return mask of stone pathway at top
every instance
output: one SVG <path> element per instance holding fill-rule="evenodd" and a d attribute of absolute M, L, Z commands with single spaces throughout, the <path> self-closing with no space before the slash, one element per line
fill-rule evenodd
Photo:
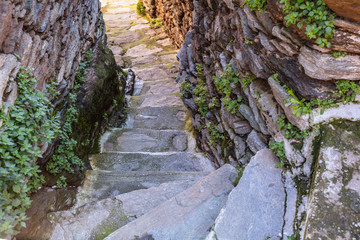
<path fill-rule="evenodd" d="M 119 65 L 133 70 L 137 77 L 134 96 L 128 96 L 129 111 L 126 123 L 123 128 L 114 128 L 105 133 L 101 141 L 101 153 L 91 157 L 92 170 L 87 171 L 85 181 L 78 194 L 76 206 L 69 210 L 54 213 L 50 216 L 55 228 L 50 239 L 112 239 L 116 240 L 145 239 L 169 240 L 201 239 L 205 237 L 225 203 L 228 195 L 233 188 L 232 184 L 237 175 L 236 170 L 228 164 L 216 171 L 210 161 L 201 154 L 195 152 L 195 141 L 185 126 L 191 124 L 180 97 L 178 84 L 174 81 L 177 74 L 178 64 L 176 58 L 177 49 L 172 46 L 170 41 L 161 28 L 157 29 L 150 27 L 147 20 L 136 14 L 136 0 L 102 1 L 102 9 L 107 29 L 109 47 L 111 48 Z"/>

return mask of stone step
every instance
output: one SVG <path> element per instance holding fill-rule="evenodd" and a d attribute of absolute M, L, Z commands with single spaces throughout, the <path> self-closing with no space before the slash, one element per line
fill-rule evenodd
<path fill-rule="evenodd" d="M 180 240 L 189 239 L 193 240 L 200 239 L 204 239 L 209 230 L 212 226 L 221 209 L 225 204 L 228 195 L 233 188 L 233 183 L 238 174 L 235 168 L 229 165 L 224 166 L 207 176 L 199 180 L 196 184 L 167 201 L 135 220 L 120 228 L 104 239 L 109 240 L 150 239 L 163 239 Z"/>
<path fill-rule="evenodd" d="M 144 80 L 142 88 L 139 95 L 162 95 L 169 94 L 180 93 L 179 87 L 177 83 L 173 80 L 158 80 L 160 81 L 145 82 Z"/>
<path fill-rule="evenodd" d="M 163 94 L 155 95 L 151 94 L 135 96 L 130 97 L 130 100 L 128 101 L 128 105 L 130 108 L 139 107 L 169 107 L 180 106 L 184 105 L 180 97 L 180 93 L 174 93 L 172 94 Z"/>
<path fill-rule="evenodd" d="M 101 200 L 96 202 L 92 202 L 78 208 L 60 212 L 48 214 L 49 219 L 54 219 L 54 229 L 51 239 L 59 239 L 60 236 L 68 236 L 68 239 L 103 239 L 112 232 L 148 212 L 179 193 L 187 189 L 195 184 L 197 180 L 185 180 L 173 182 L 165 183 L 158 186 L 147 189 L 142 189 L 119 195 L 114 198 Z"/>
<path fill-rule="evenodd" d="M 94 155 L 90 157 L 92 169 L 99 169 L 117 171 L 211 171 L 215 170 L 211 161 L 199 154 L 187 152 L 169 153 L 122 153 L 113 152 L 109 153 L 103 153 Z"/>
<path fill-rule="evenodd" d="M 185 131 L 171 130 L 164 130 L 142 129 L 136 128 L 126 129 L 122 129 L 114 128 L 108 136 L 106 140 L 103 140 L 102 152 L 109 152 L 113 151 L 120 152 L 162 152 L 185 151 L 187 148 L 187 134 Z"/>
<path fill-rule="evenodd" d="M 185 128 L 185 122 L 187 114 L 187 109 L 183 106 L 176 106 L 174 107 L 153 107 L 135 108 L 129 109 L 128 116 L 126 123 L 125 128 L 146 128 L 163 130 L 170 129 L 176 130 L 180 130 Z"/>
<path fill-rule="evenodd" d="M 83 205 L 87 203 L 114 197 L 120 194 L 130 192 L 136 190 L 149 188 L 158 186 L 163 183 L 175 181 L 193 180 L 197 180 L 206 175 L 210 172 L 188 172 L 166 171 L 116 171 L 94 170 L 88 170 L 86 174 L 85 180 L 79 192 L 77 206 Z"/>

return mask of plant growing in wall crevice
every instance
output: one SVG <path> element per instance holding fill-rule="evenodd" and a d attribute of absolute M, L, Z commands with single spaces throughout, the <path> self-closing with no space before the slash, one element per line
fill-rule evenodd
<path fill-rule="evenodd" d="M 327 40 L 333 38 L 335 30 L 334 19 L 336 15 L 330 10 L 322 0 L 280 0 L 280 3 L 284 4 L 284 8 L 283 12 L 285 15 L 286 27 L 296 24 L 299 29 L 305 28 L 305 33 L 309 39 L 315 39 L 315 42 L 321 47 L 326 47 L 331 48 L 331 43 Z M 262 11 L 266 6 L 266 0 L 245 0 L 244 3 L 248 5 L 251 10 L 257 10 Z"/>
<path fill-rule="evenodd" d="M 224 95 L 222 98 L 222 102 L 225 109 L 233 114 L 237 114 L 240 105 L 243 101 L 242 97 L 236 97 L 236 99 L 234 99 L 232 92 L 232 84 L 238 84 L 240 80 L 239 76 L 236 74 L 234 72 L 230 65 L 227 65 L 224 71 L 219 78 L 215 76 L 213 77 L 215 86 L 217 90 L 218 91 Z"/>
<path fill-rule="evenodd" d="M 44 180 L 43 176 L 40 173 L 39 167 L 36 162 L 38 158 L 42 157 L 39 145 L 45 143 L 49 143 L 60 133 L 60 123 L 54 113 L 52 104 L 47 97 L 47 93 L 43 93 L 33 88 L 36 82 L 32 75 L 31 70 L 21 67 L 15 80 L 18 86 L 18 97 L 13 106 L 8 106 L 8 113 L 5 113 L 3 108 L 0 115 L 3 122 L 0 131 L 0 229 L 0 233 L 4 233 L 13 235 L 17 233 L 17 228 L 26 226 L 24 222 L 26 219 L 25 212 L 31 203 L 29 196 L 30 193 L 35 191 L 40 187 Z M 54 86 L 48 88 L 48 94 L 55 94 Z"/>

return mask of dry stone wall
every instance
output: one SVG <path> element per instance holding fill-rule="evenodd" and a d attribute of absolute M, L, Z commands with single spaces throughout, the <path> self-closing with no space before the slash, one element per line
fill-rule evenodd
<path fill-rule="evenodd" d="M 177 47 L 181 47 L 185 37 L 186 33 L 191 29 L 193 21 L 192 17 L 192 13 L 194 9 L 193 4 L 191 0 L 180 1 L 174 0 L 144 0 L 143 3 L 145 7 L 147 12 L 151 18 L 159 18 L 162 22 L 165 28 L 167 33 L 170 37 L 172 41 Z"/>
<path fill-rule="evenodd" d="M 33 69 L 33 76 L 37 80 L 35 88 L 45 92 L 45 84 L 53 81 L 59 84 L 56 90 L 60 92 L 60 96 L 53 100 L 58 115 L 63 119 L 68 102 L 68 96 L 74 85 L 75 77 L 86 52 L 91 50 L 93 55 L 92 67 L 79 96 L 77 100 L 81 122 L 74 127 L 78 133 L 75 138 L 80 142 L 86 142 L 88 146 L 95 147 L 94 142 L 104 125 L 103 115 L 113 104 L 111 97 L 118 96 L 121 92 L 117 72 L 120 71 L 116 64 L 111 51 L 107 49 L 105 27 L 100 10 L 100 2 L 96 0 L 77 0 L 73 1 L 67 0 L 62 1 L 52 0 L 37 1 L 33 0 L 20 1 L 16 0 L 6 0 L 0 2 L 0 30 L 1 34 L 0 41 L 0 105 L 13 105 L 17 97 L 17 84 L 10 79 L 15 79 L 21 67 Z M 44 157 L 39 163 L 43 166 L 48 160 L 58 143 L 56 140 L 52 145 L 43 147 Z M 82 158 L 87 159 L 85 152 L 90 150 L 83 145 L 78 148 Z M 100 99 L 99 94 L 105 91 L 110 100 Z M 102 62 L 96 62 L 99 57 Z M 94 123 L 98 122 L 96 128 Z"/>
<path fill-rule="evenodd" d="M 360 44 L 360 26 L 350 14 L 335 18 L 336 31 L 331 41 L 331 49 L 320 47 L 306 36 L 304 28 L 300 30 L 295 26 L 285 27 L 283 6 L 280 1 L 268 0 L 264 11 L 251 11 L 244 1 L 226 0 L 194 0 L 193 27 L 187 34 L 178 55 L 180 63 L 180 73 L 177 80 L 181 85 L 181 90 L 184 103 L 190 111 L 198 146 L 212 158 L 218 167 L 228 163 L 235 165 L 246 166 L 252 156 L 275 141 L 279 144 L 271 148 L 283 147 L 282 159 L 289 170 L 288 175 L 294 182 L 289 189 L 295 189 L 285 205 L 286 221 L 287 230 L 282 230 L 283 238 L 293 236 L 297 239 L 311 239 L 316 236 L 322 238 L 327 231 L 341 239 L 350 239 L 359 235 L 357 225 L 359 209 L 348 207 L 353 203 L 360 200 L 360 192 L 358 188 L 354 193 L 351 183 L 355 183 L 360 170 L 356 167 L 357 151 L 349 149 L 345 151 L 341 141 L 326 149 L 323 144 L 339 129 L 341 124 L 351 125 L 352 129 L 348 129 L 352 139 L 359 139 L 356 133 L 360 114 L 359 96 L 352 103 L 344 104 L 336 93 L 338 79 L 359 82 Z M 332 100 L 337 106 L 329 104 L 325 110 L 315 104 L 310 114 L 295 115 L 293 107 L 287 104 L 290 99 L 299 101 L 304 99 L 305 103 Z M 320 218 L 314 217 L 313 213 L 320 212 L 333 216 L 348 212 L 352 218 L 344 225 L 334 218 L 328 221 L 325 227 Z M 332 176 L 331 182 L 321 181 L 324 171 L 326 176 Z M 338 158 L 324 156 L 335 149 Z M 334 57 L 333 53 L 344 53 L 339 57 Z M 353 167 L 348 168 L 348 161 L 352 161 Z M 337 192 L 330 190 L 335 183 Z M 338 170 L 331 169 L 338 162 Z M 337 7 L 329 3 L 336 13 Z M 351 172 L 352 177 L 348 177 L 347 172 Z M 340 179 L 348 179 L 342 184 Z M 327 210 L 320 207 L 326 205 Z M 298 133 L 297 137 L 290 135 Z"/>

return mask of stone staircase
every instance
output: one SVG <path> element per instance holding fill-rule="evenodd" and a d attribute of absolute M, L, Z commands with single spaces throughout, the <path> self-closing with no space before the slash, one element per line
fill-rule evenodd
<path fill-rule="evenodd" d="M 56 223 L 51 239 L 133 239 L 168 239 L 199 239 L 205 237 L 225 203 L 229 192 L 233 189 L 233 182 L 237 175 L 236 170 L 228 164 L 216 172 L 211 161 L 195 151 L 194 140 L 190 133 L 185 130 L 186 120 L 186 110 L 183 106 L 178 95 L 173 93 L 179 90 L 174 78 L 158 79 L 156 74 L 145 81 L 137 79 L 136 84 L 143 86 L 136 96 L 129 97 L 129 114 L 127 122 L 124 128 L 113 128 L 102 137 L 101 144 L 101 153 L 91 156 L 91 163 L 93 170 L 87 171 L 85 181 L 78 194 L 76 206 L 70 210 L 52 213 L 50 217 Z M 162 87 L 166 86 L 165 90 L 157 90 L 152 86 L 158 86 Z"/>
<path fill-rule="evenodd" d="M 226 201 L 227 196 L 232 189 L 237 173 L 233 167 L 227 165 L 216 171 L 211 161 L 195 150 L 195 140 L 186 127 L 190 121 L 187 111 L 180 98 L 179 87 L 175 81 L 177 70 L 176 49 L 171 46 L 168 39 L 161 29 L 153 29 L 127 5 L 137 3 L 123 0 L 103 7 L 104 18 L 107 23 L 110 47 L 113 51 L 118 64 L 131 67 L 137 76 L 135 83 L 133 96 L 128 96 L 128 117 L 124 127 L 110 129 L 101 140 L 101 153 L 91 156 L 90 160 L 93 170 L 86 171 L 86 178 L 78 193 L 76 205 L 69 210 L 51 213 L 48 216 L 53 224 L 54 230 L 50 239 L 127 239 L 198 239 L 205 238 Z M 116 29 L 116 34 L 112 34 L 115 27 L 129 24 L 129 18 L 133 23 L 131 29 Z M 138 35 L 144 37 L 135 42 Z M 120 46 L 128 50 L 118 50 Z M 123 32 L 127 37 L 118 33 Z"/>

